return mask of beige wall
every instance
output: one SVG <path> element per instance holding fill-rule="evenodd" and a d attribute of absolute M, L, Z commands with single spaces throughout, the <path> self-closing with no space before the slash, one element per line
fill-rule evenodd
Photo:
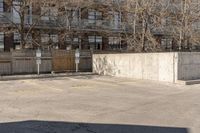
<path fill-rule="evenodd" d="M 97 54 L 93 55 L 93 72 L 96 73 L 104 75 L 108 75 L 120 77 L 126 77 L 138 79 L 143 79 L 161 81 L 172 82 L 176 82 L 177 79 L 178 53 L 141 53 L 137 54 Z"/>
<path fill-rule="evenodd" d="M 107 75 L 121 77 L 125 77 L 139 79 L 153 80 L 160 81 L 172 82 L 174 83 L 178 81 L 179 80 L 191 80 L 200 79 L 200 53 L 196 52 L 186 52 L 180 53 L 176 52 L 178 53 L 150 53 L 128 54 L 97 54 L 93 55 L 93 72 L 96 73 L 103 75 Z"/>

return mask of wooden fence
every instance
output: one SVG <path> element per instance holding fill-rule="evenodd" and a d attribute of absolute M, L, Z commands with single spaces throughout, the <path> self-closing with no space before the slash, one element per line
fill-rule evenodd
<path fill-rule="evenodd" d="M 28 50 L 30 51 L 16 51 L 12 52 L 12 72 L 13 74 L 30 73 L 36 73 L 37 71 L 36 56 L 36 52 L 32 50 L 33 51 Z M 51 53 L 47 51 L 42 51 L 42 55 L 40 68 L 40 72 L 45 73 L 51 72 L 52 67 L 51 58 Z"/>
<path fill-rule="evenodd" d="M 57 50 L 52 52 L 52 57 L 53 71 L 57 72 L 68 71 L 72 72 L 75 71 L 76 68 L 75 63 L 75 51 L 74 51 Z M 92 52 L 87 50 L 84 50 L 80 51 L 80 56 L 79 71 L 91 71 L 92 69 Z"/>
<path fill-rule="evenodd" d="M 0 56 L 0 75 L 11 74 L 12 72 L 12 67 L 11 64 L 12 66 L 11 59 L 11 53 L 1 53 Z"/>
<path fill-rule="evenodd" d="M 23 51 L 14 51 L 10 53 L 0 53 L 0 75 L 23 74 L 30 74 L 37 73 L 36 55 L 36 51 L 32 50 L 25 50 Z M 58 50 L 54 50 L 52 51 L 42 51 L 40 70 L 41 73 L 49 73 L 53 71 L 56 72 L 71 72 L 75 71 L 75 51 Z M 79 68 L 80 71 L 92 71 L 92 55 L 91 51 L 81 51 L 81 54 Z"/>
<path fill-rule="evenodd" d="M 53 71 L 57 72 L 68 71 L 74 71 L 75 69 L 75 58 L 74 51 L 73 51 L 57 50 L 52 52 L 52 57 Z"/>

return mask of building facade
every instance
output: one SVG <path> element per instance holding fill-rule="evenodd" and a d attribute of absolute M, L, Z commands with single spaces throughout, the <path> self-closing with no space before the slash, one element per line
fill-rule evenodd
<path fill-rule="evenodd" d="M 25 3 L 21 0 L 0 0 L 0 51 L 9 51 L 13 49 L 20 49 L 23 44 L 25 49 L 26 47 L 31 49 L 39 47 L 46 49 L 52 49 L 50 48 L 61 49 L 65 49 L 69 50 L 78 48 L 81 49 L 104 50 L 117 50 L 126 49 L 127 45 L 125 41 L 123 41 L 123 36 L 127 29 L 123 21 L 124 12 L 119 11 L 117 8 L 115 10 L 113 7 L 119 4 L 123 4 L 125 2 L 123 0 L 119 0 L 113 1 L 113 5 L 112 9 L 108 4 L 106 5 L 104 0 L 94 0 L 84 5 L 79 3 L 69 3 L 61 1 L 56 1 L 56 3 L 35 4 L 31 3 Z"/>
<path fill-rule="evenodd" d="M 126 50 L 145 51 L 171 51 L 186 50 L 199 49 L 200 39 L 199 25 L 200 19 L 200 12 L 199 14 L 200 4 L 199 0 L 119 0 L 50 0 L 0 0 L 0 51 L 9 51 L 13 49 L 27 48 L 32 49 L 39 47 L 45 49 L 64 49 L 69 50 L 79 48 L 79 49 L 102 50 Z"/>

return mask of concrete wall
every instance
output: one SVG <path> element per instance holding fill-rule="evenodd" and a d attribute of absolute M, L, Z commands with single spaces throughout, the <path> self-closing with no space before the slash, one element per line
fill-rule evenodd
<path fill-rule="evenodd" d="M 200 53 L 196 52 L 194 52 L 188 53 L 190 52 L 186 52 L 184 53 L 179 53 L 179 58 L 178 69 L 179 67 L 178 72 L 178 79 L 181 80 L 191 80 L 200 79 Z"/>
<path fill-rule="evenodd" d="M 177 71 L 178 63 L 178 53 L 141 53 L 137 54 L 97 54 L 93 55 L 93 72 L 96 73 L 104 75 L 108 75 L 120 77 L 126 77 L 138 79 L 143 79 L 161 81 L 172 82 L 176 82 L 177 78 L 177 74 L 178 70 Z"/>
<path fill-rule="evenodd" d="M 200 79 L 200 53 L 196 52 L 186 52 L 180 53 L 176 52 L 174 53 L 150 53 L 128 54 L 97 54 L 93 55 L 93 72 L 96 73 L 104 75 L 108 75 L 120 77 L 125 77 L 139 79 L 143 79 L 161 81 L 171 82 L 175 83 L 179 80 L 191 80 Z"/>

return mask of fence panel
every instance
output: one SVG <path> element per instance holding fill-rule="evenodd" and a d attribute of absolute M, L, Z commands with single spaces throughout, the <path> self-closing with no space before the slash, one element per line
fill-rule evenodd
<path fill-rule="evenodd" d="M 30 50 L 28 51 L 16 51 L 12 52 L 12 70 L 13 74 L 30 73 L 36 73 L 37 71 L 36 56 L 36 52 L 34 50 Z M 51 57 L 51 53 L 49 52 L 42 51 L 42 56 L 41 60 L 42 60 L 40 67 L 40 72 L 43 73 L 51 72 L 52 66 Z"/>
<path fill-rule="evenodd" d="M 11 53 L 6 53 L 2 52 L 1 54 L 0 52 L 0 75 L 8 75 L 12 73 L 11 68 Z"/>
<path fill-rule="evenodd" d="M 42 55 L 40 68 L 40 72 L 43 73 L 47 73 L 52 71 L 52 53 L 49 51 L 42 51 Z"/>
<path fill-rule="evenodd" d="M 13 74 L 28 73 L 32 73 L 36 72 L 36 64 L 33 58 L 31 57 L 13 57 L 12 62 L 12 70 Z"/>
<path fill-rule="evenodd" d="M 74 51 L 58 50 L 54 50 L 52 53 L 52 65 L 53 65 L 52 67 L 53 71 L 58 72 L 71 71 L 75 71 L 75 53 Z"/>
<path fill-rule="evenodd" d="M 72 71 L 72 72 L 76 70 L 75 61 L 75 52 L 74 50 L 70 51 L 62 50 L 55 50 L 54 52 L 53 50 L 52 57 L 53 71 L 58 72 L 68 71 Z M 88 71 L 86 72 L 92 71 L 92 52 L 88 50 L 81 50 L 80 52 L 80 56 L 79 71 L 85 71 L 83 72 Z"/>
<path fill-rule="evenodd" d="M 12 73 L 15 74 L 28 73 L 32 73 L 36 72 L 36 64 L 34 60 L 35 54 L 36 53 L 32 50 L 26 51 L 19 50 L 21 51 L 13 51 L 12 54 Z"/>
<path fill-rule="evenodd" d="M 91 72 L 92 70 L 92 52 L 88 50 L 83 50 L 85 51 L 81 51 L 80 54 L 80 59 L 79 70 L 82 71 L 87 72 Z"/>
<path fill-rule="evenodd" d="M 34 50 L 16 50 L 9 53 L 0 53 L 0 75 L 16 74 L 37 73 L 36 55 L 36 51 Z M 55 50 L 51 51 L 42 51 L 40 70 L 41 73 L 47 73 L 52 71 L 59 72 L 73 72 L 76 70 L 75 59 L 75 51 L 73 50 L 69 51 L 63 50 Z M 81 50 L 80 52 L 80 56 L 79 71 L 92 71 L 92 55 L 91 51 L 87 50 Z"/>

